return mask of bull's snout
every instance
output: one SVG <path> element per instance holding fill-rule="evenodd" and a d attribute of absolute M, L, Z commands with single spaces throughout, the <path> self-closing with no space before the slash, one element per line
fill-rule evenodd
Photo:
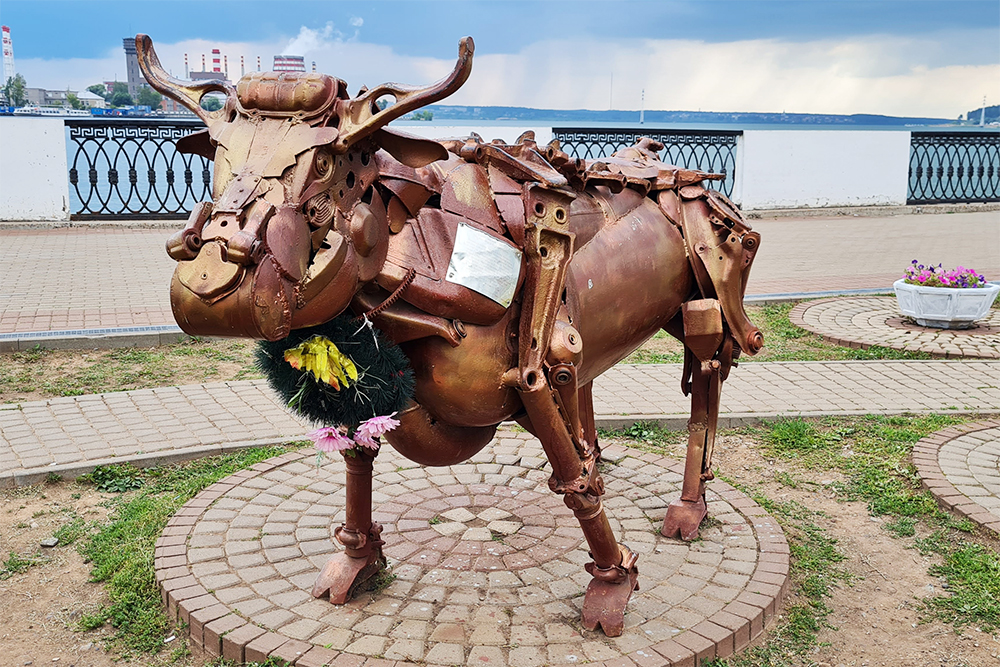
<path fill-rule="evenodd" d="M 309 223 L 292 207 L 277 207 L 258 199 L 244 215 L 223 210 L 213 210 L 210 203 L 199 204 L 193 212 L 187 227 L 167 241 L 168 253 L 178 261 L 171 287 L 171 303 L 175 317 L 183 330 L 194 335 L 234 336 L 274 340 L 287 336 L 291 329 L 295 287 L 302 279 L 307 269 L 310 251 Z"/>

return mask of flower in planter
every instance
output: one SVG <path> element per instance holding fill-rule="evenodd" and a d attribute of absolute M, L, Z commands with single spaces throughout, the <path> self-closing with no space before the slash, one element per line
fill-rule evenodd
<path fill-rule="evenodd" d="M 929 287 L 960 288 L 980 288 L 987 287 L 987 282 L 984 276 L 971 269 L 959 266 L 952 270 L 948 271 L 943 270 L 940 263 L 936 266 L 919 264 L 916 259 L 904 270 L 903 281 L 908 284 Z"/>

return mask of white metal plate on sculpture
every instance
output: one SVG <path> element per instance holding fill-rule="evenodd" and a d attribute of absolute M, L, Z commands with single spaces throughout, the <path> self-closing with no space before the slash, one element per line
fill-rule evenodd
<path fill-rule="evenodd" d="M 469 288 L 506 307 L 510 305 L 516 290 L 520 274 L 522 253 L 512 246 L 486 233 L 467 225 L 459 223 L 454 248 L 452 252 L 446 277 L 447 281 Z"/>

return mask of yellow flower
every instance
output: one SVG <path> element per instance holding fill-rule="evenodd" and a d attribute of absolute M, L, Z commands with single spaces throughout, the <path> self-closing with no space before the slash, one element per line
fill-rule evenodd
<path fill-rule="evenodd" d="M 314 336 L 295 347 L 285 351 L 284 358 L 294 369 L 310 372 L 318 381 L 331 385 L 335 390 L 350 386 L 350 381 L 356 381 L 358 377 L 357 369 L 353 362 L 337 348 L 335 344 L 327 338 L 319 336 Z"/>

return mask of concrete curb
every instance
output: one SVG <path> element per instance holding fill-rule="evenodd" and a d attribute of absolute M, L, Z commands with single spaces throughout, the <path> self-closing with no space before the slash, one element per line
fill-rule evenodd
<path fill-rule="evenodd" d="M 911 460 L 921 480 L 922 487 L 929 490 L 942 508 L 974 522 L 1000 536 L 1000 517 L 991 512 L 971 498 L 961 492 L 949 481 L 940 467 L 939 452 L 950 441 L 967 434 L 1000 427 L 1000 418 L 950 427 L 934 433 L 922 439 L 915 444 L 911 456 Z"/>
<path fill-rule="evenodd" d="M 1000 210 L 1000 203 L 990 202 L 978 202 L 976 203 L 932 204 L 885 206 L 838 207 L 820 208 L 766 209 L 744 211 L 744 215 L 751 220 L 799 218 L 850 217 L 882 217 L 906 215 L 986 212 Z"/>
<path fill-rule="evenodd" d="M 149 347 L 174 344 L 190 337 L 175 325 L 155 325 L 138 327 L 120 327 L 55 331 L 17 332 L 4 334 L 0 334 L 0 353 L 10 353 L 30 350 L 38 346 L 48 349 L 110 349 L 128 347 Z"/>

